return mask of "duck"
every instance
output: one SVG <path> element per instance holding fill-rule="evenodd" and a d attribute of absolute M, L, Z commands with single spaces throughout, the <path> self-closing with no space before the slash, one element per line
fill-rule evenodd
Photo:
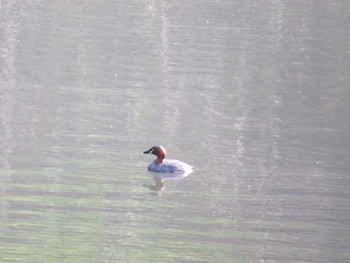
<path fill-rule="evenodd" d="M 192 172 L 193 171 L 193 167 L 181 161 L 173 159 L 165 159 L 166 155 L 166 151 L 164 147 L 159 145 L 151 147 L 149 150 L 143 152 L 143 154 L 152 154 L 157 156 L 157 158 L 148 166 L 148 170 L 152 172 L 165 173 L 184 173 L 188 174 Z"/>

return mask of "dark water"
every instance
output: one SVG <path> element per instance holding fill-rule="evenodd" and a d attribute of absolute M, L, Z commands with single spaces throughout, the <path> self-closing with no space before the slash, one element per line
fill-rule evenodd
<path fill-rule="evenodd" d="M 15 1 L 0 1 L 0 262 L 350 262 L 350 74 L 350 4 L 346 1 L 127 1 Z M 178 158 L 196 167 L 194 173 L 180 180 L 165 180 L 163 191 L 154 192 L 146 187 L 155 183 L 146 168 L 153 158 L 141 154 L 155 144 L 163 144 L 171 158 Z"/>

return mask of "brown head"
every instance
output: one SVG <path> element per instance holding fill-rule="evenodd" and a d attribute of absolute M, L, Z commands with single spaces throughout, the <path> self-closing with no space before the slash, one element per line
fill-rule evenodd
<path fill-rule="evenodd" d="M 152 154 L 157 156 L 156 162 L 159 164 L 162 163 L 164 158 L 165 158 L 166 154 L 166 152 L 163 146 L 154 146 L 148 150 L 143 152 L 145 154 Z"/>

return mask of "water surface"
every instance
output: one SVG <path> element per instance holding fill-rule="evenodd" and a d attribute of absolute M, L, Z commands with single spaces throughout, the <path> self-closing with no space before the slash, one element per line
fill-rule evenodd
<path fill-rule="evenodd" d="M 9 1 L 0 3 L 0 208 L 0 262 L 350 262 L 350 207 L 349 203 L 350 139 L 349 73 L 350 65 L 350 5 L 344 1 L 191 1 L 105 1 L 97 3 L 86 1 Z M 164 181 L 164 188 L 155 192 L 146 187 L 155 183 L 146 168 L 153 159 L 141 153 L 156 144 L 164 145 L 170 158 L 180 159 L 194 166 L 195 171 L 184 179 Z"/>

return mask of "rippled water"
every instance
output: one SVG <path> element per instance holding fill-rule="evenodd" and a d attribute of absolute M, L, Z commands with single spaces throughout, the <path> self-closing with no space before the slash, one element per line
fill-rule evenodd
<path fill-rule="evenodd" d="M 349 203 L 350 139 L 349 73 L 350 39 L 349 4 L 343 1 L 134 1 L 87 1 L 4 1 L 0 3 L 0 235 L 0 262 L 350 262 L 350 207 Z M 159 182 L 146 169 L 153 157 L 141 153 L 156 144 L 163 144 L 170 158 L 176 158 L 195 166 L 194 172 L 187 177 Z"/>

